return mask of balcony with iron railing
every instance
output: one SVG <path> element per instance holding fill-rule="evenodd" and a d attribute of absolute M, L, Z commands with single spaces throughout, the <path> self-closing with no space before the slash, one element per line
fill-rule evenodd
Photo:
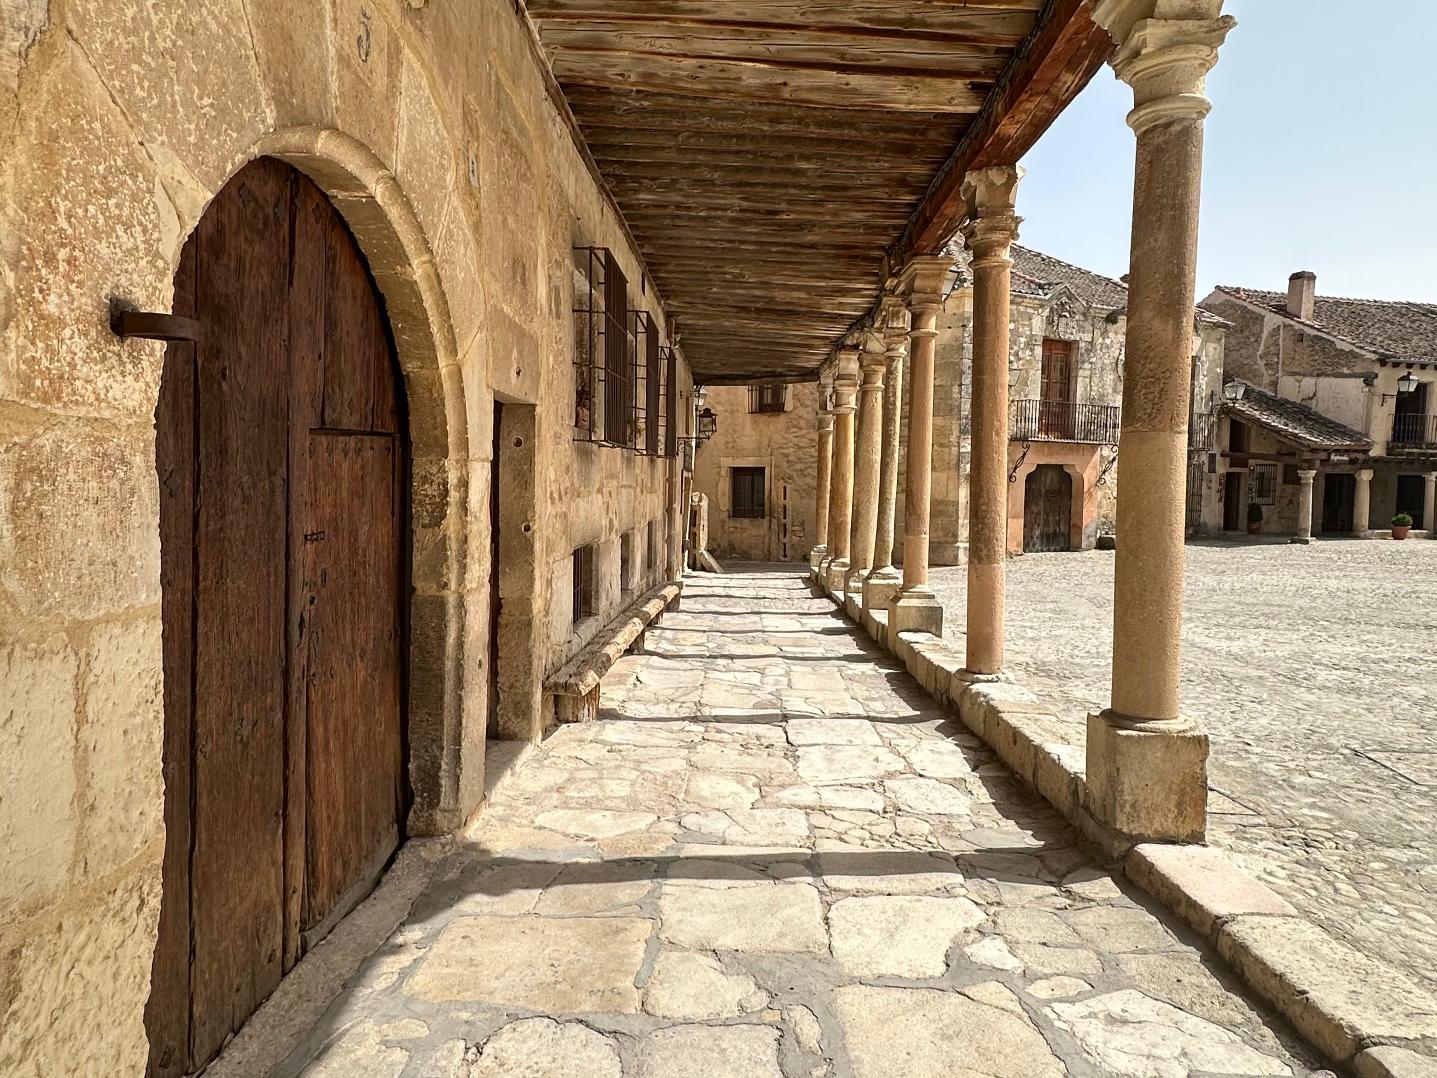
<path fill-rule="evenodd" d="M 1437 415 L 1412 414 L 1399 414 L 1395 416 L 1389 447 L 1395 449 L 1437 449 Z"/>
<path fill-rule="evenodd" d="M 1117 444 L 1120 430 L 1120 407 L 1115 405 L 1101 405 L 1051 400 L 1024 399 L 1012 402 L 1010 422 L 1010 438 L 1014 441 L 1050 441 L 1104 444 Z"/>

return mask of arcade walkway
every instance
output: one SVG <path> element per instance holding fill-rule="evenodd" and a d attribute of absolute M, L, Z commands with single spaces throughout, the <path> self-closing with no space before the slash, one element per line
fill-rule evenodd
<path fill-rule="evenodd" d="M 650 654 L 624 657 L 605 680 L 601 720 L 561 729 L 505 775 L 466 843 L 411 843 L 379 892 L 303 966 L 229 1050 L 211 1074 L 238 1075 L 652 1078 L 942 1078 L 1079 1076 L 1310 1075 L 1315 1064 L 1289 1031 L 1238 996 L 1213 960 L 1090 862 L 1063 820 L 1011 779 L 984 747 L 940 712 L 907 675 L 810 592 L 794 567 L 688 578 L 682 609 L 649 634 Z"/>

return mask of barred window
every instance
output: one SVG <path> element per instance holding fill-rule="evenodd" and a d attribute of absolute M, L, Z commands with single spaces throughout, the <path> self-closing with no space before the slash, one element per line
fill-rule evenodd
<path fill-rule="evenodd" d="M 1265 506 L 1274 506 L 1277 500 L 1278 468 L 1277 463 L 1255 463 L 1250 468 L 1249 491 L 1249 503 Z"/>
<path fill-rule="evenodd" d="M 786 402 L 786 384 L 779 383 L 753 385 L 749 387 L 750 404 L 749 413 L 784 413 Z"/>
<path fill-rule="evenodd" d="M 765 469 L 761 467 L 734 467 L 731 474 L 731 502 L 730 517 L 735 518 L 760 519 L 765 518 Z"/>

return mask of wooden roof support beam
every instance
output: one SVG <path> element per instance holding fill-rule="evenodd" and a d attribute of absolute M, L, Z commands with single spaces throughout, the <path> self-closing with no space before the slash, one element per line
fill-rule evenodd
<path fill-rule="evenodd" d="M 912 256 L 935 252 L 953 235 L 964 214 L 960 190 L 965 175 L 974 168 L 1015 164 L 1090 80 L 1112 51 L 1112 38 L 1093 22 L 1088 0 L 1054 0 L 1047 18 L 1035 26 L 979 115 L 935 179 L 902 236 L 890 253 L 892 266 L 902 265 Z"/>

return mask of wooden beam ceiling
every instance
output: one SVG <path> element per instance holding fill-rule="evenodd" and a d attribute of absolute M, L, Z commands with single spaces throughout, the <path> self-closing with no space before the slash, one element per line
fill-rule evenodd
<path fill-rule="evenodd" d="M 956 179 L 968 168 L 1025 151 L 1107 55 L 1083 0 L 527 0 L 527 8 L 556 81 L 597 167 L 615 198 L 681 336 L 681 348 L 701 382 L 811 377 L 836 343 L 872 307 L 888 257 L 936 249 L 956 228 Z"/>

